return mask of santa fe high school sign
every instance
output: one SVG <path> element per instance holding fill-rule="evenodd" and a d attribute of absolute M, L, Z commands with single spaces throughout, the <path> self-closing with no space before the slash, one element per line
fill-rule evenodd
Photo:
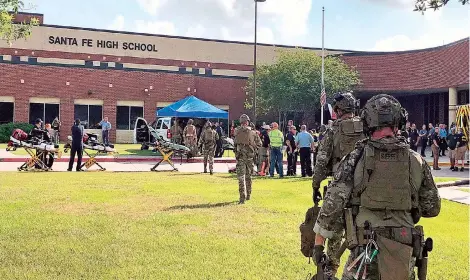
<path fill-rule="evenodd" d="M 110 49 L 115 49 L 143 51 L 153 52 L 157 52 L 155 44 L 150 44 L 131 42 L 125 42 L 102 40 L 96 40 L 85 38 L 79 39 L 72 37 L 49 36 L 48 44 L 59 45 L 77 46 L 88 47 L 94 47 Z"/>

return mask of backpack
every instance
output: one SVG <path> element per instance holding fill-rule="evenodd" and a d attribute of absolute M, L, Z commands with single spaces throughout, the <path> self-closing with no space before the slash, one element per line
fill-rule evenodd
<path fill-rule="evenodd" d="M 304 256 L 309 258 L 313 257 L 313 253 L 315 242 L 315 233 L 313 230 L 316 221 L 321 208 L 317 205 L 308 209 L 305 216 L 305 220 L 299 227 L 301 235 L 301 251 Z"/>

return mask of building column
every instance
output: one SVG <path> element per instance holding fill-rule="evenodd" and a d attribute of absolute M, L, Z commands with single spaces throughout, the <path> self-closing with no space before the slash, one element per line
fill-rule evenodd
<path fill-rule="evenodd" d="M 454 123 L 456 119 L 457 102 L 458 100 L 457 89 L 453 87 L 451 88 L 449 88 L 449 102 L 448 121 L 449 128 L 453 121 Z"/>

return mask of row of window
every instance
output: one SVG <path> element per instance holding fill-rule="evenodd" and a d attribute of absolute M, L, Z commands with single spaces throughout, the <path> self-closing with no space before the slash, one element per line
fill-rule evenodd
<path fill-rule="evenodd" d="M 103 105 L 86 105 L 74 104 L 74 119 L 80 119 L 83 126 L 87 129 L 100 129 L 99 124 L 103 118 Z M 51 123 L 58 116 L 60 120 L 60 104 L 38 103 L 30 103 L 29 108 L 29 123 L 34 124 L 35 120 L 39 118 L 45 122 L 43 123 Z M 119 130 L 133 130 L 134 128 L 135 122 L 138 117 L 143 117 L 143 107 L 129 106 L 117 106 L 116 117 L 116 124 L 112 124 Z M 14 102 L 0 102 L 0 124 L 13 122 L 14 116 Z"/>

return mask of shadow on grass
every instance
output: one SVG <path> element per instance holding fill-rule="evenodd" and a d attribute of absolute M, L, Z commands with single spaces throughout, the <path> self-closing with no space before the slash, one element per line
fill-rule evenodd
<path fill-rule="evenodd" d="M 179 205 L 170 207 L 163 210 L 164 211 L 178 210 L 193 209 L 207 209 L 219 207 L 223 207 L 231 205 L 234 205 L 238 203 L 238 199 L 237 201 L 225 202 L 212 204 L 212 203 L 199 204 L 191 205 Z"/>

